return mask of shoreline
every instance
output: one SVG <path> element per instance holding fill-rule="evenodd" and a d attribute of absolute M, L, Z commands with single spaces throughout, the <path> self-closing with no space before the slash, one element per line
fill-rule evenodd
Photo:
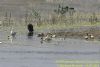
<path fill-rule="evenodd" d="M 45 28 L 45 30 L 43 29 L 39 30 L 35 28 L 34 27 L 35 30 L 34 32 L 37 36 L 38 33 L 42 33 L 46 34 L 50 33 L 56 35 L 57 37 L 66 38 L 71 38 L 84 39 L 84 35 L 85 37 L 86 33 L 91 34 L 93 35 L 95 40 L 100 40 L 100 26 L 80 26 L 82 27 L 77 27 L 67 28 L 67 26 L 65 30 L 65 28 L 59 29 L 54 29 L 50 28 L 52 29 Z M 27 33 L 28 35 L 28 31 L 26 26 L 21 26 L 23 27 L 18 26 L 20 27 L 15 27 L 15 29 L 14 29 L 17 33 L 18 34 L 23 34 Z M 5 28 L 1 27 L 0 31 L 5 32 L 9 34 L 10 28 L 11 27 L 3 27 Z"/>
<path fill-rule="evenodd" d="M 70 38 L 81 39 L 85 39 L 84 36 L 86 36 L 87 32 L 88 34 L 92 34 L 94 37 L 94 39 L 88 39 L 91 40 L 95 40 L 100 41 L 100 27 L 98 26 L 94 26 L 90 27 L 86 27 L 74 28 L 65 29 L 59 30 L 49 30 L 49 32 L 45 32 L 45 34 L 46 34 L 50 33 L 57 36 L 57 37 L 66 38 Z"/>

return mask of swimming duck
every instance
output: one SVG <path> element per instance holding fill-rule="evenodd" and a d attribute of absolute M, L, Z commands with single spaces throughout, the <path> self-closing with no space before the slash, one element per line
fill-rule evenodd
<path fill-rule="evenodd" d="M 40 33 L 36 36 L 39 37 L 44 37 L 44 33 Z"/>
<path fill-rule="evenodd" d="M 86 36 L 83 37 L 87 40 L 88 39 L 94 39 L 94 38 L 93 34 L 88 34 L 87 32 Z"/>
<path fill-rule="evenodd" d="M 10 32 L 10 34 L 13 38 L 14 37 L 16 36 L 16 32 L 13 31 L 13 27 Z"/>
<path fill-rule="evenodd" d="M 94 39 L 94 38 L 93 34 L 90 34 L 90 39 Z"/>
<path fill-rule="evenodd" d="M 0 42 L 1 45 L 3 43 L 1 42 Z"/>
<path fill-rule="evenodd" d="M 85 37 L 84 35 L 84 37 L 86 40 L 89 39 L 89 34 L 87 32 Z"/>
<path fill-rule="evenodd" d="M 52 38 L 55 38 L 56 36 L 57 35 L 52 35 Z"/>
<path fill-rule="evenodd" d="M 42 39 L 45 41 L 51 41 L 53 39 L 48 35 Z"/>

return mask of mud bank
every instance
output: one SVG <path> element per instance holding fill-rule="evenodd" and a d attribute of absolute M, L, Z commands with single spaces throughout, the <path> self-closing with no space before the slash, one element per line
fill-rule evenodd
<path fill-rule="evenodd" d="M 53 35 L 56 35 L 56 37 L 67 38 L 74 38 L 81 39 L 85 39 L 84 36 L 86 36 L 87 32 L 89 34 L 91 34 L 95 37 L 92 39 L 88 39 L 91 40 L 100 40 L 100 27 L 98 26 L 91 26 L 93 27 L 83 26 L 85 27 L 73 28 L 68 29 L 56 30 L 52 30 L 49 32 L 44 33 L 47 34 L 49 33 Z"/>

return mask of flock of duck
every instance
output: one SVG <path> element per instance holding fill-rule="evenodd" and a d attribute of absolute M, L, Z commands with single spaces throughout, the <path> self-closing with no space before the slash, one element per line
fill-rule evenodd
<path fill-rule="evenodd" d="M 48 33 L 41 33 L 37 34 L 37 37 L 40 37 L 41 41 L 42 44 L 43 42 L 44 41 L 51 41 L 52 39 L 57 37 L 57 35 L 56 34 Z M 28 27 L 29 34 L 28 32 L 28 36 L 33 36 L 34 28 L 33 30 L 33 25 L 32 24 L 28 24 L 27 29 Z M 86 33 L 86 35 L 82 37 L 85 39 L 88 40 L 94 39 L 94 38 L 93 34 Z M 10 32 L 10 36 L 8 36 L 8 40 L 9 39 L 15 38 L 17 32 L 13 31 L 13 27 Z M 0 43 L 2 43 L 1 41 Z"/>
<path fill-rule="evenodd" d="M 93 34 L 85 33 L 87 34 L 83 37 L 87 40 L 89 40 L 94 39 L 94 38 Z"/>
<path fill-rule="evenodd" d="M 41 40 L 44 41 L 51 41 L 52 39 L 57 37 L 57 35 L 50 33 L 45 33 L 47 34 L 41 33 L 37 35 L 39 36 L 37 37 L 41 37 Z M 86 35 L 82 37 L 86 40 L 94 40 L 94 35 L 92 34 L 86 33 Z M 64 41 L 65 39 L 67 37 L 64 37 Z"/>
<path fill-rule="evenodd" d="M 40 37 L 41 41 L 41 42 L 46 41 L 50 41 L 57 36 L 51 33 L 43 34 L 45 33 L 40 33 L 36 36 L 39 37 Z"/>

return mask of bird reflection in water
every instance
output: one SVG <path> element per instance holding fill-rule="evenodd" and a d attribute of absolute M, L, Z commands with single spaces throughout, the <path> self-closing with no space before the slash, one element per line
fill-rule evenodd
<path fill-rule="evenodd" d="M 28 35 L 28 39 L 32 39 L 34 33 L 33 32 L 29 32 Z"/>

